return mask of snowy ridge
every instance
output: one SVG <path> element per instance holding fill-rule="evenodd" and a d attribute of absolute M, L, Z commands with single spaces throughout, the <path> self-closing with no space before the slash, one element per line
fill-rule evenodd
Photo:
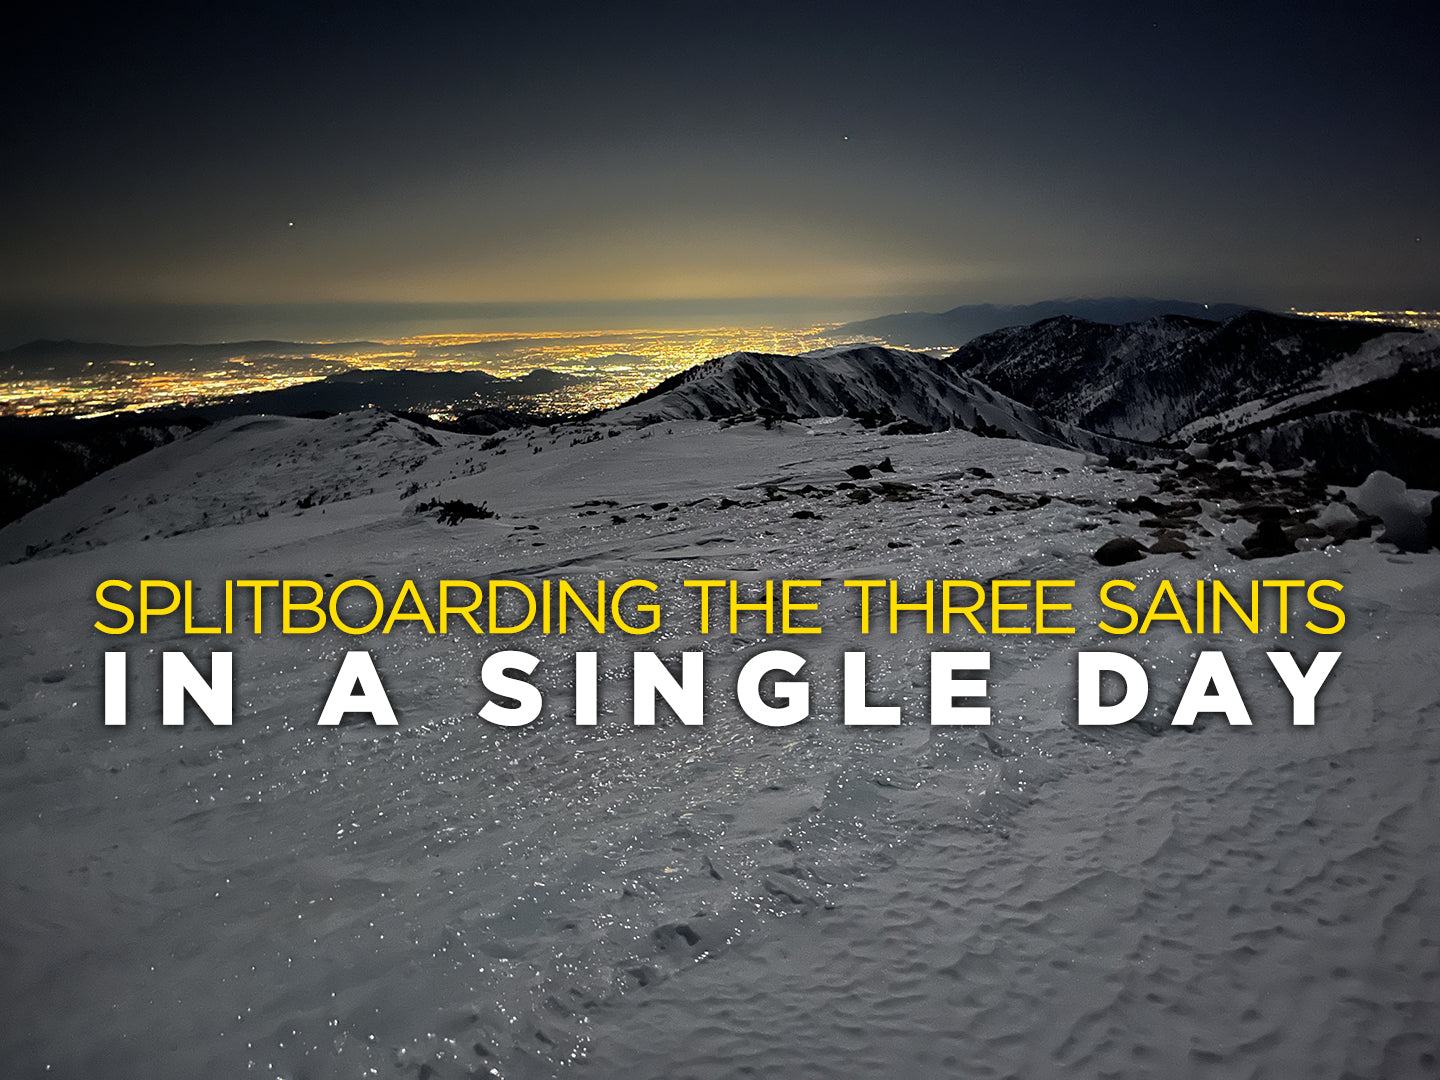
<path fill-rule="evenodd" d="M 820 350 L 798 356 L 739 352 L 716 358 L 663 382 L 652 391 L 604 415 L 628 423 L 670 420 L 722 419 L 765 414 L 778 417 L 852 416 L 880 423 L 906 423 L 927 431 L 960 429 L 1014 437 L 1041 444 L 1104 453 L 1137 449 L 1129 440 L 1097 434 L 1047 416 L 957 372 L 945 362 L 922 353 L 861 344 Z"/>
<path fill-rule="evenodd" d="M 438 451 L 469 449 L 450 463 L 453 473 L 482 469 L 472 437 L 433 430 L 376 410 L 363 410 L 321 420 L 271 416 L 228 419 L 114 467 L 0 530 L 0 562 L 14 561 L 33 553 L 78 550 L 124 541 L 142 541 L 253 521 L 377 494 L 392 503 L 398 494 L 432 477 L 423 467 Z"/>
<path fill-rule="evenodd" d="M 1064 316 L 984 336 L 957 350 L 949 359 L 956 369 L 1054 418 L 1108 435 L 1155 442 L 1176 441 L 1186 427 L 1222 411 L 1286 398 L 1375 339 L 1386 338 L 1382 351 L 1421 333 L 1368 324 L 1328 322 L 1251 311 L 1222 323 L 1174 315 L 1113 327 Z"/>
<path fill-rule="evenodd" d="M 1375 470 L 1388 472 L 1413 486 L 1433 486 L 1440 471 L 1440 438 L 1415 426 L 1357 410 L 1333 410 L 1286 417 L 1271 423 L 1253 425 L 1223 443 L 1282 469 L 1303 469 L 1336 483 L 1357 484 Z"/>
<path fill-rule="evenodd" d="M 1434 378 L 1440 374 L 1440 329 L 1418 333 L 1401 332 L 1385 334 L 1367 342 L 1352 354 L 1339 358 L 1321 370 L 1305 385 L 1278 401 L 1256 399 L 1187 424 L 1175 434 L 1181 439 L 1210 439 L 1246 427 L 1276 422 L 1292 414 L 1311 408 L 1347 391 L 1385 383 L 1404 375 L 1414 374 Z M 1414 402 L 1395 402 L 1399 409 Z"/>
<path fill-rule="evenodd" d="M 964 305 L 939 313 L 914 312 L 893 314 L 846 324 L 837 331 L 858 337 L 874 336 L 886 342 L 915 348 L 954 347 L 983 334 L 1010 327 L 1026 325 L 1057 316 L 1072 316 L 1098 323 L 1120 324 L 1134 323 L 1164 315 L 1176 315 L 1217 320 L 1233 317 L 1248 310 L 1242 305 L 1141 298 L 1071 298 L 1021 305 Z"/>

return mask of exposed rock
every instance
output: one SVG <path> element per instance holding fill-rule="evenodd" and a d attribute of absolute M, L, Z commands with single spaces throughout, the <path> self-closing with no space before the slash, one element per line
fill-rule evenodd
<path fill-rule="evenodd" d="M 1149 546 L 1149 552 L 1156 555 L 1176 553 L 1176 554 L 1189 555 L 1193 554 L 1189 546 L 1183 541 L 1172 537 L 1162 536 Z"/>
<path fill-rule="evenodd" d="M 1095 551 L 1093 557 L 1101 566 L 1116 566 L 1143 559 L 1147 550 L 1139 541 L 1129 537 L 1119 537 L 1108 541 Z"/>
<path fill-rule="evenodd" d="M 1282 521 L 1291 516 L 1293 512 L 1290 507 L 1280 504 L 1257 502 L 1248 502 L 1237 507 L 1236 513 L 1248 520 L 1255 522 L 1260 522 L 1269 520 Z"/>
<path fill-rule="evenodd" d="M 1256 531 L 1242 541 L 1245 558 L 1263 558 L 1276 557 L 1296 552 L 1297 548 L 1295 542 L 1286 533 L 1279 521 L 1273 518 L 1261 519 Z"/>

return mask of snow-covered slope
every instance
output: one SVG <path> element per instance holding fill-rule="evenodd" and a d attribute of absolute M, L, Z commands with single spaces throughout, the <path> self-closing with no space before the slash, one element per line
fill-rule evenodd
<path fill-rule="evenodd" d="M 1440 437 L 1407 424 L 1357 410 L 1297 411 L 1279 419 L 1250 426 L 1224 439 L 1222 444 L 1284 469 L 1303 469 L 1323 476 L 1332 483 L 1356 484 L 1374 470 L 1389 472 L 1413 486 L 1435 485 L 1440 474 Z"/>
<path fill-rule="evenodd" d="M 206 422 L 195 414 L 163 411 L 144 415 L 122 414 L 86 419 L 67 417 L 21 418 L 0 416 L 0 524 L 7 523 L 107 469 L 204 426 Z"/>
<path fill-rule="evenodd" d="M 1102 433 L 1148 441 L 1171 441 L 1196 422 L 1238 407 L 1287 399 L 1325 371 L 1333 371 L 1359 350 L 1391 350 L 1422 337 L 1420 332 L 1372 325 L 1286 317 L 1255 311 L 1219 323 L 1176 315 L 1116 326 L 1063 317 L 996 332 L 975 340 L 951 355 L 950 362 L 958 370 L 1052 417 Z"/>
<path fill-rule="evenodd" d="M 1179 438 L 1204 440 L 1239 448 L 1283 468 L 1307 466 L 1338 482 L 1357 483 L 1372 470 L 1382 469 L 1414 484 L 1429 485 L 1440 472 L 1440 330 L 1414 334 L 1388 334 L 1372 339 L 1352 354 L 1337 359 L 1291 393 L 1267 395 L 1193 422 L 1178 432 Z"/>
<path fill-rule="evenodd" d="M 1402 421 L 1424 428 L 1438 426 L 1437 410 L 1440 406 L 1440 329 L 1422 332 L 1405 331 L 1378 335 L 1348 354 L 1336 356 L 1304 383 L 1284 394 L 1272 392 L 1225 410 L 1214 412 L 1188 424 L 1175 432 L 1179 439 L 1215 439 L 1247 428 L 1262 427 L 1302 413 L 1323 412 L 1363 403 L 1375 415 Z"/>
<path fill-rule="evenodd" d="M 442 448 L 452 448 L 443 476 L 481 470 L 480 440 L 422 426 L 376 410 L 363 410 L 320 420 L 270 416 L 236 418 L 221 422 L 120 465 L 30 513 L 0 533 L 0 561 L 11 561 L 31 552 L 81 549 L 118 540 L 148 540 L 298 511 L 380 492 L 390 499 L 442 474 L 423 468 Z"/>
<path fill-rule="evenodd" d="M 655 389 L 605 415 L 623 423 L 678 419 L 722 419 L 761 415 L 790 418 L 839 416 L 863 419 L 870 424 L 901 424 L 926 431 L 959 429 L 1023 439 L 1042 444 L 1102 452 L 1134 450 L 1125 440 L 1095 435 L 1007 398 L 924 353 L 861 345 L 826 349 L 795 356 L 740 352 L 710 360 L 659 384 Z"/>
<path fill-rule="evenodd" d="M 5 552 L 44 551 L 0 570 L 0 1057 L 6 1075 L 54 1077 L 583 1078 L 1130 1075 L 1423 1076 L 1438 1029 L 1440 687 L 1433 678 L 1440 555 L 1404 555 L 1368 539 L 1333 546 L 1318 523 L 1355 517 L 1305 479 L 1198 461 L 1119 470 L 1078 452 L 958 430 L 888 435 L 847 418 L 634 424 L 629 414 L 487 440 L 432 432 L 372 413 L 321 420 L 234 421 L 139 458 L 0 532 Z M 737 634 L 698 631 L 693 603 L 677 603 L 657 634 L 429 635 L 411 621 L 384 635 L 237 633 L 196 639 L 168 620 L 145 638 L 92 631 L 98 582 L 190 578 L 210 605 L 223 578 L 368 580 L 390 597 L 409 579 L 431 600 L 440 579 L 647 579 L 671 602 L 692 578 L 738 578 L 753 599 L 763 578 L 822 579 L 829 589 L 821 636 L 781 637 L 746 615 Z M 1348 627 L 1323 642 L 1299 629 L 1184 633 L 1172 622 L 1120 639 L 1096 630 L 1098 587 L 1121 573 L 1147 595 L 1169 580 L 1188 605 L 1198 579 L 1332 579 L 1343 584 Z M 928 634 L 920 617 L 861 635 L 845 579 L 898 579 L 908 600 L 930 579 L 1074 580 L 1073 636 Z M 234 726 L 159 727 L 156 652 L 233 650 L 237 690 Z M 1120 648 L 1144 662 L 1155 688 L 1148 729 L 1079 729 L 1074 722 L 1075 651 Z M 705 653 L 708 707 L 704 727 L 632 728 L 628 691 L 633 650 Z M 762 648 L 802 653 L 813 716 L 782 731 L 740 717 L 732 687 L 743 663 Z M 929 727 L 927 654 L 942 647 L 990 650 L 990 728 Z M 1164 727 L 1197 651 L 1224 649 L 1253 713 L 1252 729 Z M 547 711 L 531 728 L 501 729 L 477 720 L 479 658 L 501 648 L 532 651 Z M 401 718 L 399 728 L 314 723 L 343 653 L 369 649 Z M 1294 650 L 1305 666 L 1317 647 L 1344 650 L 1310 728 L 1296 728 L 1265 651 Z M 901 726 L 857 729 L 840 724 L 842 652 L 866 651 L 870 702 L 901 705 Z M 102 655 L 117 647 L 130 653 L 130 727 L 100 726 Z M 600 652 L 600 724 L 574 725 L 573 656 L 581 648 Z M 1234 552 L 1278 512 L 1302 551 L 1244 564 Z M 486 505 L 499 516 L 446 526 L 416 508 L 434 498 Z M 1153 550 L 1119 571 L 1092 558 L 1101 542 L 1130 535 Z"/>

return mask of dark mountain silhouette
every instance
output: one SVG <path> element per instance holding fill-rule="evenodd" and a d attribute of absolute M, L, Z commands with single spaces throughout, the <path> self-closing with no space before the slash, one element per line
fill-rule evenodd
<path fill-rule="evenodd" d="M 298 416 L 322 413 L 331 414 L 369 407 L 395 412 L 453 411 L 478 407 L 487 402 L 519 398 L 549 392 L 582 381 L 577 377 L 538 368 L 523 376 L 503 379 L 482 371 L 438 372 L 408 370 L 356 369 L 282 389 L 243 394 L 195 410 L 210 419 L 255 413 Z"/>
<path fill-rule="evenodd" d="M 191 412 L 159 411 L 143 414 L 125 413 L 90 419 L 67 417 L 22 418 L 0 417 L 0 524 L 6 523 L 114 466 L 207 425 L 207 420 Z"/>
<path fill-rule="evenodd" d="M 1247 310 L 1244 306 L 1142 298 L 1093 298 L 1044 301 L 1026 305 L 962 305 L 941 313 L 900 313 L 849 323 L 838 328 L 836 334 L 878 338 L 891 345 L 915 349 L 953 348 L 981 335 L 1003 328 L 1029 325 L 1038 321 L 1059 316 L 1071 316 L 1098 323 L 1128 323 L 1169 315 L 1224 320 Z"/>

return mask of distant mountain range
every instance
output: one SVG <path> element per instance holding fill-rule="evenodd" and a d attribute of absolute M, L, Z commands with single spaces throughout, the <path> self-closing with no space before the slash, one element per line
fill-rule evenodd
<path fill-rule="evenodd" d="M 367 341 L 312 343 L 265 340 L 199 344 L 177 343 L 135 346 L 106 343 L 41 339 L 0 351 L 0 380 L 41 379 L 63 379 L 113 370 L 119 372 L 142 367 L 157 373 L 210 371 L 236 357 L 268 360 L 278 367 L 292 366 L 306 370 L 328 367 L 339 373 L 348 367 L 341 357 L 372 355 L 390 350 L 394 347 Z"/>
<path fill-rule="evenodd" d="M 1237 453 L 1284 468 L 1304 466 L 1329 483 L 1352 483 L 1381 468 L 1417 487 L 1433 488 L 1440 473 L 1440 331 L 1313 319 L 1245 311 L 1223 320 L 1169 313 L 1116 324 L 1066 314 L 986 333 L 945 356 L 873 345 L 846 346 L 795 356 L 742 352 L 720 357 L 680 373 L 602 417 L 625 425 L 684 420 L 760 420 L 771 424 L 793 417 L 845 416 L 896 435 L 962 428 L 978 433 L 1133 458 L 1175 454 L 1185 448 L 1214 455 Z M 539 368 L 520 379 L 498 379 L 484 372 L 348 370 L 303 385 L 243 395 L 193 410 L 79 419 L 0 420 L 0 522 L 12 519 L 104 469 L 216 420 L 259 412 L 300 417 L 375 408 L 393 413 L 463 412 L 460 422 L 441 425 L 456 434 L 485 434 L 526 421 L 510 406 L 578 380 Z"/>
<path fill-rule="evenodd" d="M 877 338 L 890 345 L 914 349 L 954 348 L 976 337 L 1002 328 L 1023 326 L 1058 316 L 1071 316 L 1093 322 L 1115 324 L 1135 322 L 1167 315 L 1179 315 L 1224 321 L 1249 309 L 1241 305 L 1137 298 L 1088 298 L 1044 301 L 1027 305 L 961 305 L 941 313 L 900 313 L 844 324 L 834 334 Z"/>
<path fill-rule="evenodd" d="M 1168 315 L 1116 326 L 1066 316 L 983 335 L 945 358 L 877 346 L 850 346 L 793 357 L 739 353 L 713 360 L 670 379 L 610 415 L 635 421 L 846 415 L 911 431 L 957 427 L 1079 449 L 1136 456 L 1176 451 L 1196 441 L 1214 442 L 1214 452 L 1241 452 L 1286 468 L 1307 464 L 1331 481 L 1356 482 L 1381 467 L 1417 486 L 1432 487 L 1440 473 L 1440 332 L 1244 312 L 1224 322 Z"/>

